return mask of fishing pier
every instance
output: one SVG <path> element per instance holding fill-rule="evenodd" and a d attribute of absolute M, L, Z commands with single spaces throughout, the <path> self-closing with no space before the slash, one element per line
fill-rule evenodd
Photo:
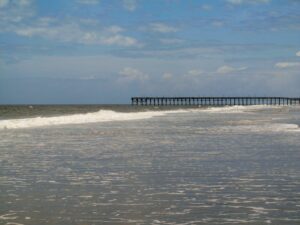
<path fill-rule="evenodd" d="M 259 105 L 300 105 L 300 98 L 275 97 L 132 97 L 131 100 L 132 105 L 139 106 L 178 106 L 182 105 L 191 106 L 236 106 Z"/>

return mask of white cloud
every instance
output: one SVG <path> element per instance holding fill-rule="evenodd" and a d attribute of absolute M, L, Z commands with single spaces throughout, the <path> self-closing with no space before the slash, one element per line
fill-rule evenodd
<path fill-rule="evenodd" d="M 79 80 L 93 80 L 97 79 L 97 77 L 93 75 L 89 75 L 91 76 L 85 76 L 79 77 Z"/>
<path fill-rule="evenodd" d="M 135 0 L 123 0 L 123 7 L 127 10 L 132 12 L 136 10 L 135 9 L 137 8 L 137 1 Z"/>
<path fill-rule="evenodd" d="M 31 4 L 32 0 L 0 0 L 0 8 L 7 6 L 11 3 L 13 4 L 11 5 L 23 7 L 24 6 L 29 6 Z"/>
<path fill-rule="evenodd" d="M 207 11 L 211 10 L 212 8 L 212 6 L 207 4 L 205 4 L 201 6 L 201 9 Z"/>
<path fill-rule="evenodd" d="M 160 39 L 160 42 L 163 44 L 180 44 L 184 42 L 185 41 L 181 39 L 171 38 L 166 38 L 164 39 Z"/>
<path fill-rule="evenodd" d="M 24 20 L 32 19 L 35 14 L 31 5 L 31 0 L 11 0 L 6 8 L 0 11 L 0 26 L 1 28 L 0 33 L 7 32 L 14 33 L 20 36 L 29 37 L 27 38 L 38 37 L 61 42 L 65 42 L 94 45 L 112 45 L 128 47 L 130 46 L 137 47 L 143 46 L 133 37 L 121 33 L 125 31 L 122 27 L 115 25 L 108 27 L 101 27 L 98 21 L 93 19 L 86 19 L 66 18 L 65 20 L 61 21 L 54 17 L 39 17 L 29 23 L 20 23 Z M 96 2 L 90 0 L 80 0 L 81 3 L 91 4 Z M 0 4 L 3 6 L 7 3 L 3 0 L 0 0 Z M 18 3 L 14 3 L 14 1 L 18 2 Z M 11 2 L 15 4 L 9 4 Z"/>
<path fill-rule="evenodd" d="M 107 28 L 107 30 L 108 32 L 116 34 L 117 33 L 123 32 L 125 30 L 123 28 L 119 26 L 114 25 Z"/>
<path fill-rule="evenodd" d="M 186 76 L 191 77 L 198 77 L 198 76 L 203 74 L 203 71 L 198 69 L 192 69 L 194 70 L 189 70 L 186 75 Z"/>
<path fill-rule="evenodd" d="M 126 67 L 122 69 L 119 73 L 121 75 L 121 79 L 130 80 L 139 80 L 141 81 L 146 80 L 150 77 L 148 75 L 142 72 L 137 69 L 135 69 L 130 67 Z"/>
<path fill-rule="evenodd" d="M 84 26 L 98 26 L 99 28 L 100 24 L 99 21 L 96 19 L 84 18 L 80 18 L 79 20 L 78 18 L 78 23 L 79 23 Z"/>
<path fill-rule="evenodd" d="M 77 0 L 78 3 L 82 4 L 91 5 L 95 5 L 99 4 L 99 0 Z"/>
<path fill-rule="evenodd" d="M 212 25 L 216 27 L 222 27 L 224 25 L 224 21 L 216 20 L 212 22 Z"/>
<path fill-rule="evenodd" d="M 171 73 L 164 73 L 162 77 L 163 79 L 168 80 L 172 79 L 173 78 L 173 74 Z"/>
<path fill-rule="evenodd" d="M 32 0 L 19 0 L 15 1 L 15 4 L 18 4 L 20 6 L 27 6 L 31 4 Z"/>
<path fill-rule="evenodd" d="M 282 69 L 294 67 L 300 67 L 300 62 L 279 62 L 275 64 L 275 67 L 278 68 Z"/>
<path fill-rule="evenodd" d="M 7 27 L 11 25 L 11 23 L 18 23 L 25 19 L 31 18 L 34 14 L 33 6 L 32 8 L 31 5 L 32 1 L 30 0 L 0 0 L 0 26 L 1 28 L 0 32 L 4 32 L 7 31 Z"/>
<path fill-rule="evenodd" d="M 260 3 L 268 3 L 272 0 L 227 0 L 228 3 L 236 5 L 239 5 L 247 3 L 259 4 Z"/>
<path fill-rule="evenodd" d="M 119 34 L 117 35 L 111 36 L 104 38 L 101 39 L 101 42 L 108 45 L 116 45 L 128 47 L 129 46 L 140 46 L 140 45 L 137 40 L 131 37 L 120 35 Z"/>
<path fill-rule="evenodd" d="M 99 38 L 97 33 L 93 32 L 86 32 L 82 34 L 78 34 L 80 35 L 79 37 L 78 35 L 78 40 L 75 41 L 81 43 L 86 44 L 97 44 L 99 42 Z M 80 37 L 81 35 L 83 36 L 81 37 Z"/>
<path fill-rule="evenodd" d="M 219 61 L 222 57 L 221 53 L 222 54 L 224 54 L 224 50 L 220 48 L 221 47 L 209 46 L 202 46 L 200 47 L 194 46 L 190 47 L 162 48 L 144 48 L 141 52 L 140 49 L 130 49 L 130 51 L 128 51 L 129 55 L 139 56 L 142 57 L 163 58 L 187 58 L 191 59 L 191 58 L 195 59 L 199 57 L 208 56 L 214 56 L 218 63 L 220 63 L 223 61 Z M 227 48 L 229 49 L 225 51 L 228 51 L 233 48 Z"/>
<path fill-rule="evenodd" d="M 127 47 L 132 46 L 138 47 L 142 45 L 134 38 L 120 34 L 117 34 L 124 30 L 118 26 L 114 26 L 98 31 L 87 31 L 82 29 L 78 24 L 74 23 L 65 23 L 65 24 L 53 26 L 46 24 L 29 27 L 24 27 L 14 30 L 15 33 L 21 36 L 32 37 L 36 36 L 48 39 L 56 40 L 64 42 L 71 42 L 83 44 L 93 44 L 114 45 Z"/>
<path fill-rule="evenodd" d="M 21 36 L 31 37 L 35 35 L 42 36 L 50 36 L 51 33 L 54 33 L 50 31 L 45 28 L 39 27 L 25 27 L 27 28 L 22 28 L 18 29 L 14 32 L 17 32 L 15 33 Z"/>
<path fill-rule="evenodd" d="M 226 74 L 235 72 L 242 71 L 247 69 L 247 67 L 234 67 L 226 65 L 222 66 L 217 69 L 217 73 L 222 74 Z"/>
<path fill-rule="evenodd" d="M 9 2 L 9 0 L 0 0 L 0 8 L 7 6 Z"/>
<path fill-rule="evenodd" d="M 296 54 L 296 56 L 299 56 L 300 58 L 300 52 L 299 50 Z"/>
<path fill-rule="evenodd" d="M 167 25 L 163 23 L 151 23 L 150 26 L 150 30 L 155 31 L 153 32 L 166 33 L 177 32 L 178 30 L 177 28 Z"/>
<path fill-rule="evenodd" d="M 56 18 L 50 17 L 42 17 L 37 20 L 37 24 L 41 26 L 49 26 L 49 25 L 54 23 L 58 21 Z"/>
<path fill-rule="evenodd" d="M 228 3 L 235 4 L 242 4 L 243 0 L 227 0 Z"/>

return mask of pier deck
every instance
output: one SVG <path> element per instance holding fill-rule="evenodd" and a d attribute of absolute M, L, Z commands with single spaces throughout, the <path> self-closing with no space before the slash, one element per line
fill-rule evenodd
<path fill-rule="evenodd" d="M 194 106 L 223 106 L 227 105 L 231 106 L 240 105 L 300 105 L 300 98 L 275 97 L 132 97 L 131 99 L 132 105 L 141 106 L 177 106 L 181 105 Z"/>

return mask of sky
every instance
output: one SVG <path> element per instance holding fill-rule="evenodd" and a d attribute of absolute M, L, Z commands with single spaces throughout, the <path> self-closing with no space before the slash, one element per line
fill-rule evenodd
<path fill-rule="evenodd" d="M 0 0 L 0 104 L 105 104 L 130 103 L 131 96 L 277 96 L 300 97 L 300 0 L 84 0 Z"/>

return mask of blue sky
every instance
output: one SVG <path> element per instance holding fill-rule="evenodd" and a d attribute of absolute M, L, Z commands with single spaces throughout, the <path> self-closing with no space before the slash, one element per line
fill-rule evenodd
<path fill-rule="evenodd" d="M 129 103 L 130 96 L 296 96 L 300 96 L 300 0 L 294 0 L 80 0 L 0 0 L 0 104 L 109 103 Z"/>

